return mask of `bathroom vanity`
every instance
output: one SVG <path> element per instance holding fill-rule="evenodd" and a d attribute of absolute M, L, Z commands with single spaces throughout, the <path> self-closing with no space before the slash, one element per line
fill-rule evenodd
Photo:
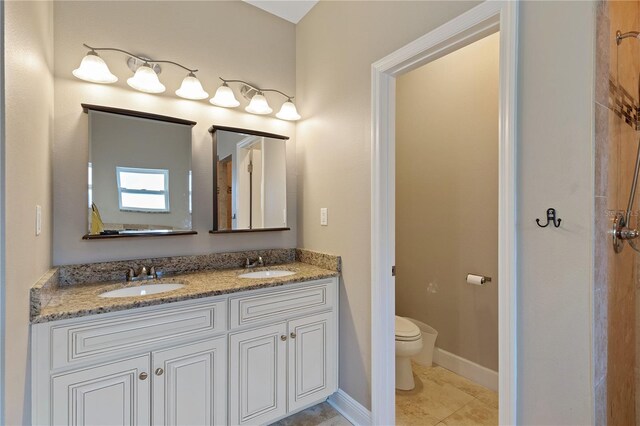
<path fill-rule="evenodd" d="M 160 282 L 182 283 L 184 287 L 171 292 L 147 296 L 107 299 L 99 295 L 126 285 L 122 283 L 102 283 L 65 286 L 49 290 L 49 300 L 32 317 L 33 425 L 155 424 L 180 425 L 267 424 L 322 401 L 337 390 L 338 354 L 338 272 L 299 262 L 273 267 L 297 272 L 293 275 L 255 279 L 238 278 L 239 269 L 207 271 L 164 278 Z"/>

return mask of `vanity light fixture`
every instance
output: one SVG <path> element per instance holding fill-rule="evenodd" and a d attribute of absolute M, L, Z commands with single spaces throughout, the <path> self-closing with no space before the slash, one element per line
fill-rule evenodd
<path fill-rule="evenodd" d="M 189 74 L 184 78 L 180 88 L 175 92 L 178 96 L 186 99 L 197 100 L 205 99 L 209 97 L 209 94 L 204 90 L 200 81 L 198 80 L 193 72 L 189 72 Z"/>
<path fill-rule="evenodd" d="M 263 115 L 268 114 L 274 111 L 269 105 L 262 91 L 258 91 L 251 99 L 250 103 L 245 109 L 245 111 L 255 114 Z"/>
<path fill-rule="evenodd" d="M 273 109 L 269 105 L 263 92 L 276 92 L 287 98 L 287 100 L 276 115 L 279 119 L 293 121 L 301 119 L 292 100 L 294 98 L 276 89 L 262 89 L 243 80 L 227 80 L 219 77 L 223 82 L 216 92 L 215 96 L 210 101 L 212 104 L 223 107 L 236 107 L 240 104 L 235 97 L 232 90 L 227 83 L 241 83 L 240 93 L 251 102 L 244 110 L 250 113 L 262 115 L 273 113 Z"/>
<path fill-rule="evenodd" d="M 209 102 L 216 106 L 225 107 L 236 107 L 240 105 L 240 102 L 236 99 L 232 89 L 228 86 L 227 82 L 223 80 L 223 83 L 217 90 L 214 97 Z"/>
<path fill-rule="evenodd" d="M 109 68 L 102 58 L 98 55 L 94 49 L 92 48 L 82 60 L 80 66 L 71 73 L 76 77 L 83 80 L 95 83 L 107 84 L 116 82 L 118 78 L 110 72 Z"/>
<path fill-rule="evenodd" d="M 79 68 L 73 71 L 73 75 L 82 80 L 99 83 L 113 83 L 117 81 L 117 77 L 110 72 L 105 62 L 98 56 L 97 51 L 113 51 L 122 53 L 128 56 L 128 64 L 135 74 L 127 80 L 128 85 L 137 90 L 148 93 L 161 93 L 166 90 L 165 86 L 161 83 L 158 76 L 162 68 L 157 64 L 164 63 L 173 64 L 189 72 L 181 86 L 175 93 L 181 97 L 194 100 L 204 99 L 208 97 L 208 93 L 203 90 L 202 85 L 195 75 L 198 70 L 188 68 L 176 62 L 167 60 L 156 60 L 136 55 L 122 49 L 107 47 L 92 47 L 83 43 L 86 48 L 91 49 L 83 59 Z"/>
<path fill-rule="evenodd" d="M 290 97 L 288 101 L 283 104 L 280 110 L 275 116 L 283 120 L 294 121 L 299 120 L 301 117 L 297 111 L 297 110 Z"/>
<path fill-rule="evenodd" d="M 160 82 L 157 73 L 151 68 L 150 64 L 146 62 L 136 70 L 134 76 L 127 79 L 127 84 L 134 89 L 147 93 L 161 93 L 166 90 L 165 86 Z"/>

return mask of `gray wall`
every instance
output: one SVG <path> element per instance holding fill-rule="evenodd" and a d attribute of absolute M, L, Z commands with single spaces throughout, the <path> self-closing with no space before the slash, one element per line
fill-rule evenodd
<path fill-rule="evenodd" d="M 593 416 L 591 377 L 592 288 L 593 134 L 594 2 L 553 2 L 521 1 L 519 32 L 518 171 L 518 403 L 520 424 L 591 424 Z M 297 126 L 299 180 L 297 190 L 305 195 L 299 199 L 299 246 L 343 255 L 344 264 L 341 294 L 340 363 L 349 367 L 340 371 L 340 387 L 365 406 L 370 406 L 370 220 L 371 64 L 472 7 L 473 3 L 435 2 L 320 2 L 297 26 L 297 99 L 304 119 Z M 534 221 L 554 206 L 563 220 L 563 229 L 540 229 Z M 329 207 L 329 227 L 321 227 L 317 221 L 320 207 Z"/>
<path fill-rule="evenodd" d="M 496 371 L 498 366 L 498 102 L 499 34 L 496 33 L 402 76 L 396 81 L 396 314 L 421 320 L 438 330 L 437 347 Z M 465 279 L 468 272 L 492 277 L 492 281 L 482 286 L 470 285 Z"/>
<path fill-rule="evenodd" d="M 370 245 L 371 91 L 371 64 L 474 6 L 474 2 L 399 2 L 387 1 L 344 2 L 320 1 L 297 26 L 297 100 L 303 119 L 297 125 L 296 138 L 299 142 L 297 160 L 299 201 L 298 205 L 299 247 L 341 255 L 343 259 L 342 284 L 340 298 L 340 365 L 349 367 L 341 368 L 339 384 L 341 389 L 370 409 L 371 313 Z M 319 212 L 322 207 L 328 207 L 329 226 L 319 226 Z"/>
<path fill-rule="evenodd" d="M 164 64 L 160 78 L 168 90 L 160 96 L 137 92 L 127 86 L 126 79 L 132 75 L 122 54 L 100 53 L 120 81 L 112 85 L 96 85 L 78 80 L 71 74 L 87 51 L 81 43 L 117 47 L 158 58 L 174 60 L 199 69 L 198 77 L 212 97 L 219 84 L 218 76 L 245 79 L 265 87 L 273 87 L 293 95 L 295 91 L 295 28 L 292 24 L 240 1 L 226 2 L 68 2 L 54 3 L 55 33 L 55 133 L 53 159 L 54 234 L 53 239 L 54 265 L 155 256 L 185 255 L 257 248 L 292 247 L 296 245 L 296 200 L 295 139 L 289 139 L 287 146 L 289 223 L 293 226 L 291 231 L 270 233 L 234 235 L 211 235 L 213 191 L 211 137 L 207 130 L 213 124 L 258 130 L 294 137 L 295 124 L 273 118 L 247 114 L 243 109 L 247 102 L 237 94 L 242 104 L 237 110 L 214 107 L 206 100 L 196 102 L 177 98 L 174 93 L 185 76 L 184 70 Z M 192 120 L 198 123 L 193 129 L 193 229 L 199 233 L 195 236 L 117 240 L 84 241 L 79 238 L 86 232 L 86 163 L 88 156 L 87 119 L 80 106 L 81 102 L 149 112 Z M 279 95 L 267 94 L 273 109 L 279 108 L 284 99 Z M 153 24 L 140 26 L 151 19 Z"/>
<path fill-rule="evenodd" d="M 4 2 L 5 70 L 4 100 L 5 104 L 5 190 L 4 194 L 6 206 L 5 226 L 6 262 L 4 294 L 6 298 L 4 322 L 6 349 L 4 356 L 4 419 L 0 419 L 0 423 L 8 425 L 30 424 L 30 396 L 29 289 L 51 265 L 52 200 L 51 196 L 52 176 L 51 160 L 53 121 L 53 4 L 48 2 Z M 35 208 L 37 204 L 42 206 L 42 235 L 35 235 Z"/>

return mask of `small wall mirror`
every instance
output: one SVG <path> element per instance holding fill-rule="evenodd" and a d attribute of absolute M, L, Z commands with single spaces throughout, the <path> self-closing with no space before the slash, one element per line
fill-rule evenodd
<path fill-rule="evenodd" d="M 192 128 L 195 122 L 169 117 L 107 107 L 83 104 L 83 108 L 89 118 L 88 205 L 88 233 L 84 239 L 142 236 L 196 234 L 192 230 L 192 181 L 191 158 Z"/>
<path fill-rule="evenodd" d="M 213 156 L 214 196 L 213 233 L 265 231 L 288 230 L 287 221 L 286 168 L 286 142 L 289 137 L 251 130 L 214 126 L 209 129 L 213 140 Z"/>

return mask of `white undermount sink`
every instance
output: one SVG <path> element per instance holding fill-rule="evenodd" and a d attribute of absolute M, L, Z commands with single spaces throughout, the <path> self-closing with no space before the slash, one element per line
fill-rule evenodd
<path fill-rule="evenodd" d="M 266 270 L 262 271 L 257 271 L 248 273 L 244 273 L 237 276 L 240 278 L 254 278 L 252 279 L 269 278 L 289 276 L 294 274 L 297 272 L 282 270 Z"/>
<path fill-rule="evenodd" d="M 185 285 L 177 283 L 166 283 L 164 284 L 152 284 L 129 287 L 119 289 L 106 292 L 99 295 L 100 297 L 109 298 L 113 298 L 130 297 L 151 295 L 173 291 L 181 288 Z"/>

